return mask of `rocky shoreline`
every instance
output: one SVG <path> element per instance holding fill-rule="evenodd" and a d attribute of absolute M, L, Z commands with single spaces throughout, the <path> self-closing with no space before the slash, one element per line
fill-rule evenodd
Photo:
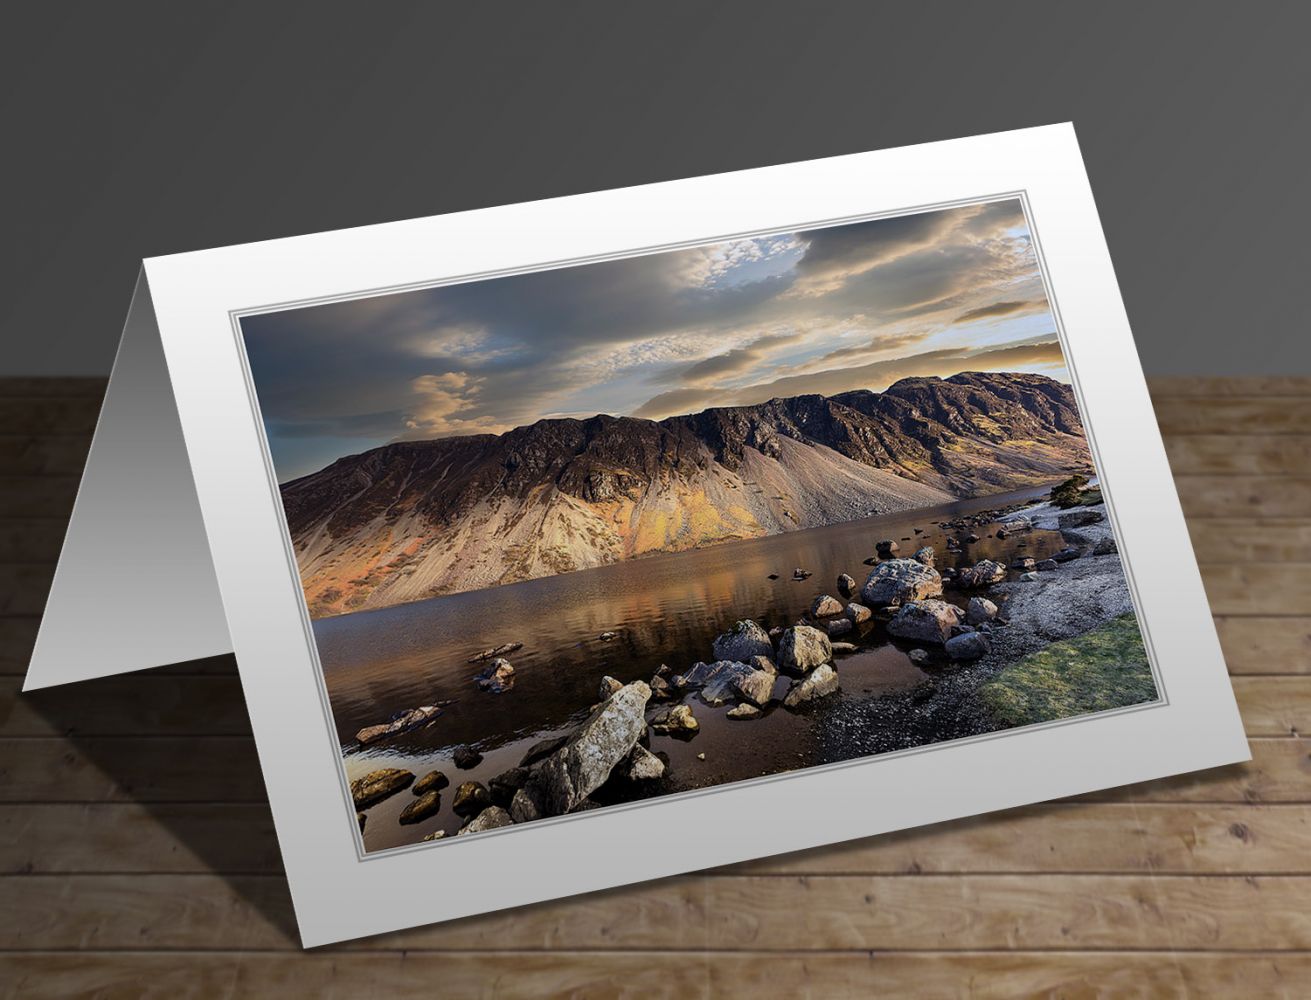
<path fill-rule="evenodd" d="M 673 791 L 670 755 L 652 748 L 652 736 L 691 741 L 702 731 L 698 713 L 717 712 L 745 728 L 777 711 L 809 716 L 821 759 L 798 764 L 803 767 L 991 731 L 999 726 L 978 702 L 978 689 L 1018 659 L 1059 639 L 1079 635 L 1133 609 L 1100 497 L 1089 491 L 1086 502 L 1066 511 L 1047 503 L 1016 504 L 937 524 L 957 565 L 938 571 L 935 549 L 923 544 L 902 558 L 898 539 L 878 540 L 863 584 L 836 566 L 834 593 L 817 593 L 805 615 L 791 625 L 769 628 L 745 618 L 713 640 L 708 658 L 679 673 L 663 665 L 648 679 L 623 683 L 610 676 L 598 677 L 597 700 L 584 721 L 571 731 L 528 748 L 518 763 L 481 782 L 464 781 L 454 791 L 453 810 L 464 821 L 457 837 Z M 446 775 L 435 770 L 419 778 L 403 769 L 383 768 L 351 783 L 362 830 L 372 805 L 410 789 L 412 799 L 400 813 L 400 824 L 418 822 L 438 812 Z M 844 658 L 892 642 L 925 677 L 910 690 L 867 698 L 841 697 Z M 1019 536 L 1016 551 L 1024 551 L 1023 535 L 1037 529 L 1059 532 L 1066 547 L 1042 560 L 1020 554 L 1006 565 L 990 559 L 961 560 L 984 530 L 997 539 Z M 512 692 L 515 667 L 497 647 L 471 658 L 485 668 L 470 678 L 477 698 Z M 393 722 L 367 728 L 368 735 L 431 723 L 419 715 L 433 706 L 399 712 Z M 817 571 L 798 566 L 791 579 L 802 584 Z"/>

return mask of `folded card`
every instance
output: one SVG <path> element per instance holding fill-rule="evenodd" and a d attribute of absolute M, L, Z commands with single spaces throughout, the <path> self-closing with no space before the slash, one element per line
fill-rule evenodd
<path fill-rule="evenodd" d="M 235 650 L 304 944 L 314 945 L 1248 759 L 1246 744 L 1072 128 L 1055 126 L 145 260 L 26 684 L 28 689 Z"/>

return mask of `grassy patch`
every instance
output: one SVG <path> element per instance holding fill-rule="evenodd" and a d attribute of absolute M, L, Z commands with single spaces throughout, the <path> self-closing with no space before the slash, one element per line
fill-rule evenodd
<path fill-rule="evenodd" d="M 981 700 L 997 721 L 1006 726 L 1018 726 L 1081 715 L 1150 701 L 1158 697 L 1135 615 L 1130 612 L 1084 635 L 1054 643 L 1017 661 L 979 689 Z"/>

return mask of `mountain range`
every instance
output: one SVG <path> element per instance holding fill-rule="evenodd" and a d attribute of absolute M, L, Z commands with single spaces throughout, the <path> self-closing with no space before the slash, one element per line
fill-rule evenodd
<path fill-rule="evenodd" d="M 1051 482 L 1093 468 L 1071 387 L 1035 374 L 967 372 L 947 378 L 905 378 L 880 393 L 862 391 L 774 399 L 757 405 L 714 408 L 658 421 L 601 415 L 585 419 L 545 419 L 504 433 L 397 442 L 338 460 L 318 472 L 282 485 L 281 495 L 311 615 L 320 617 L 562 573 L 660 552 L 681 551 L 732 539 L 756 537 Z"/>

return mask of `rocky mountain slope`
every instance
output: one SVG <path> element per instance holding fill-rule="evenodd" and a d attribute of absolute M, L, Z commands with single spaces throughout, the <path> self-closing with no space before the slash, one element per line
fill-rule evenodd
<path fill-rule="evenodd" d="M 679 551 L 736 538 L 755 537 L 1054 481 L 1092 466 L 1070 386 L 1031 374 L 965 373 L 948 378 L 906 378 L 884 391 L 802 396 L 654 421 L 624 417 L 546 420 L 502 434 L 395 443 L 347 458 L 282 487 L 282 497 L 311 613 L 318 617 L 545 576 L 657 552 Z"/>

